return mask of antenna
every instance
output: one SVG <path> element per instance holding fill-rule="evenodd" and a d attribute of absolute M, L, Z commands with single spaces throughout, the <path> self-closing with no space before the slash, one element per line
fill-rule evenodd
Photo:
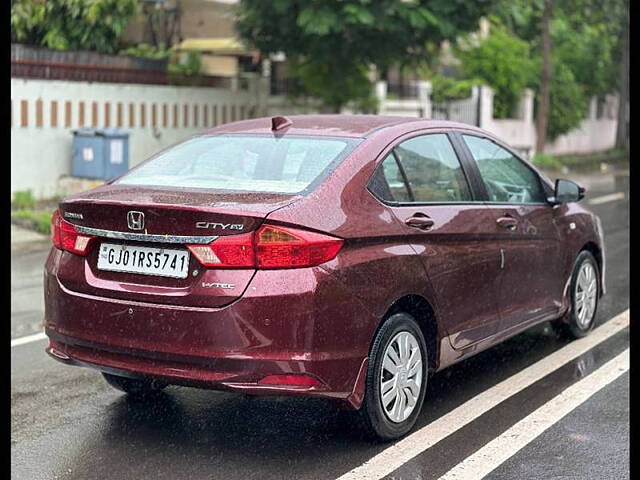
<path fill-rule="evenodd" d="M 271 118 L 272 122 L 272 126 L 271 130 L 276 131 L 284 129 L 292 125 L 292 121 L 288 118 L 283 116 L 275 116 Z"/>

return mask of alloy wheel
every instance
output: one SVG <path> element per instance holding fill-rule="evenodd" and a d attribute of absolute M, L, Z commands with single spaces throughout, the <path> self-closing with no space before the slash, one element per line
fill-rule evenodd
<path fill-rule="evenodd" d="M 402 331 L 395 335 L 389 343 L 383 355 L 383 363 L 380 376 L 380 396 L 384 413 L 393 423 L 400 423 L 407 419 L 413 411 L 418 401 L 420 395 L 422 382 L 422 354 L 418 340 L 409 331 Z"/>
<path fill-rule="evenodd" d="M 580 268 L 575 285 L 574 300 L 576 312 L 576 318 L 578 326 L 582 329 L 586 329 L 590 324 L 595 313 L 597 298 L 597 280 L 595 270 L 593 266 L 590 262 L 584 262 Z"/>

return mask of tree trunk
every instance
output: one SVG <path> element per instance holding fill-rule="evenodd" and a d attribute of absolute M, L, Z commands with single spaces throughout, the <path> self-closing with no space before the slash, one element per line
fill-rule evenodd
<path fill-rule="evenodd" d="M 630 59 L 629 44 L 629 24 L 628 17 L 624 19 L 622 35 L 622 54 L 619 71 L 618 88 L 619 86 L 619 100 L 617 120 L 616 143 L 616 147 L 628 150 L 629 146 L 629 138 L 627 109 L 629 98 L 629 63 Z M 625 10 L 628 16 L 628 1 L 625 1 Z"/>
<path fill-rule="evenodd" d="M 550 86 L 553 72 L 552 70 L 550 24 L 552 16 L 553 4 L 553 0 L 545 0 L 542 22 L 542 36 L 543 64 L 541 78 L 540 96 L 538 106 L 536 132 L 536 153 L 544 153 L 546 138 L 549 113 L 550 99 Z"/>

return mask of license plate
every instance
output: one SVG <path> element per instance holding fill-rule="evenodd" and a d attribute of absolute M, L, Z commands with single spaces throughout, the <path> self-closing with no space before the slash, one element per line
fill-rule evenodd
<path fill-rule="evenodd" d="M 98 269 L 102 270 L 179 278 L 186 278 L 188 274 L 189 256 L 189 250 L 168 249 L 107 243 L 101 243 L 98 258 Z"/>

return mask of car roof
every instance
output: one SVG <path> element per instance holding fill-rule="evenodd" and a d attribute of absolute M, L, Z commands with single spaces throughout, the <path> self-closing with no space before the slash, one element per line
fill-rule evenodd
<path fill-rule="evenodd" d="M 461 128 L 481 131 L 470 125 L 456 122 L 387 115 L 350 115 L 324 114 L 322 115 L 292 115 L 285 117 L 292 121 L 292 125 L 281 130 L 283 135 L 309 135 L 363 138 L 387 127 L 413 123 L 417 129 L 422 128 Z M 272 116 L 252 119 L 233 122 L 203 131 L 201 134 L 272 134 Z"/>

